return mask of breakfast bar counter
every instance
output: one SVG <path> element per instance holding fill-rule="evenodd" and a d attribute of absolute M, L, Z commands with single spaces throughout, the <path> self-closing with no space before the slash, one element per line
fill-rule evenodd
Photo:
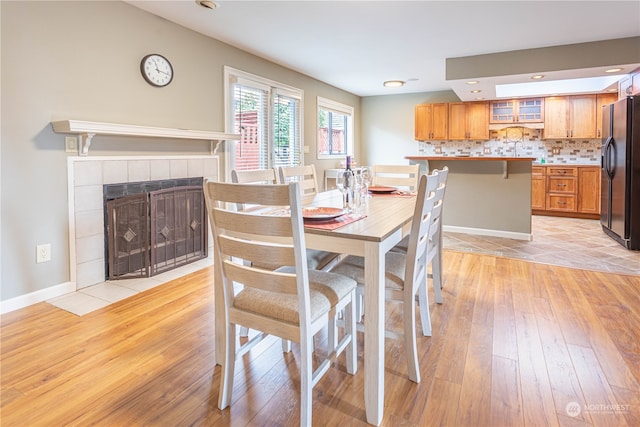
<path fill-rule="evenodd" d="M 532 164 L 536 159 L 532 157 L 470 157 L 438 156 L 406 156 L 411 164 L 420 164 L 421 173 L 428 173 L 435 169 L 449 168 L 449 173 L 443 213 L 443 225 L 445 231 L 494 236 L 526 240 L 531 240 L 531 178 Z"/>

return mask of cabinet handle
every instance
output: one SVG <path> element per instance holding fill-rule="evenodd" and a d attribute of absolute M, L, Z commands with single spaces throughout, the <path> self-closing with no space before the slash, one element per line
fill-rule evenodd
<path fill-rule="evenodd" d="M 557 187 L 565 187 L 568 185 L 566 184 L 557 184 Z"/>
<path fill-rule="evenodd" d="M 558 204 L 559 205 L 565 205 L 568 203 L 559 201 Z"/>

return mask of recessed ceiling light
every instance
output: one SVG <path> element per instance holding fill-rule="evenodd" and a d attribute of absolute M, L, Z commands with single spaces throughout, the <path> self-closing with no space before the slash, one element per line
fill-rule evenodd
<path fill-rule="evenodd" d="M 216 3 L 210 0 L 195 0 L 196 3 L 201 6 L 208 9 L 216 9 L 219 5 Z"/>
<path fill-rule="evenodd" d="M 536 80 L 544 78 L 544 75 L 535 75 L 530 78 Z"/>
<path fill-rule="evenodd" d="M 622 68 L 613 68 L 605 70 L 606 73 L 613 73 L 617 72 L 622 71 Z"/>
<path fill-rule="evenodd" d="M 471 93 L 478 93 L 482 92 L 482 90 L 472 90 Z"/>
<path fill-rule="evenodd" d="M 389 80 L 391 81 L 386 81 L 382 84 L 386 87 L 400 87 L 405 85 L 405 81 L 399 80 Z"/>
<path fill-rule="evenodd" d="M 474 80 L 472 81 L 467 81 L 466 84 L 471 85 L 477 84 L 480 82 L 475 80 Z"/>

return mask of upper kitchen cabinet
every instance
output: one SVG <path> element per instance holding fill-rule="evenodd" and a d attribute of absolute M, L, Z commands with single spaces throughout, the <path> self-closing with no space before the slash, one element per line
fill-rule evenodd
<path fill-rule="evenodd" d="M 618 100 L 629 96 L 640 94 L 640 70 L 636 70 L 636 71 L 627 76 L 619 81 L 618 86 Z"/>
<path fill-rule="evenodd" d="M 577 96 L 555 97 L 549 97 L 545 98 L 545 118 L 544 139 L 592 139 L 597 137 L 596 130 L 596 95 L 575 95 Z"/>
<path fill-rule="evenodd" d="M 602 124 L 603 122 L 603 106 L 616 102 L 618 98 L 617 93 L 605 93 L 601 94 L 596 94 L 596 109 L 597 107 L 596 116 L 596 134 L 597 138 L 601 138 L 603 134 Z"/>
<path fill-rule="evenodd" d="M 540 123 L 544 122 L 544 98 L 536 98 L 532 99 L 524 99 L 502 100 L 492 101 L 490 107 L 490 124 L 515 124 Z"/>
<path fill-rule="evenodd" d="M 458 103 L 449 103 L 449 140 L 489 140 L 489 102 L 460 102 Z"/>
<path fill-rule="evenodd" d="M 434 104 L 421 104 L 415 106 L 415 138 L 418 141 L 433 140 L 446 140 L 448 136 L 447 132 L 448 124 L 448 104 L 444 103 L 438 103 Z"/>

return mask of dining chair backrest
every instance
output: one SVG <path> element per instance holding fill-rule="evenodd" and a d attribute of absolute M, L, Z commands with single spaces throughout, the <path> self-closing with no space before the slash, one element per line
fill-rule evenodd
<path fill-rule="evenodd" d="M 441 290 L 443 286 L 442 279 L 443 266 L 442 257 L 443 248 L 442 235 L 442 214 L 444 206 L 444 199 L 446 190 L 449 168 L 446 166 L 438 171 L 438 182 L 435 191 L 435 198 L 432 219 L 432 225 L 429 238 L 429 246 L 427 262 L 432 264 L 432 277 L 433 281 L 435 301 L 440 304 L 443 302 Z"/>
<path fill-rule="evenodd" d="M 347 371 L 355 374 L 357 363 L 354 341 L 355 317 L 351 308 L 355 299 L 356 281 L 335 274 L 308 270 L 302 213 L 300 183 L 262 185 L 226 183 L 205 180 L 203 187 L 213 236 L 216 268 L 221 272 L 225 312 L 224 353 L 218 405 L 222 410 L 231 404 L 235 359 L 251 347 L 254 343 L 245 343 L 236 352 L 236 327 L 240 325 L 261 332 L 260 339 L 269 334 L 300 343 L 301 363 L 301 425 L 311 425 L 312 387 L 331 365 L 331 361 L 343 348 L 348 350 Z M 350 320 L 345 322 L 345 333 L 340 343 L 330 342 L 326 360 L 321 360 L 317 369 L 313 369 L 313 337 L 319 330 L 335 324 L 335 315 L 343 310 Z M 235 208 L 238 203 L 253 206 L 249 211 L 240 211 Z M 287 266 L 277 269 L 258 267 L 260 263 Z M 235 286 L 240 285 L 242 289 L 237 293 Z"/>
<path fill-rule="evenodd" d="M 420 172 L 420 165 L 397 165 L 375 164 L 372 168 L 372 186 L 390 186 L 397 187 L 411 191 L 417 191 Z"/>
<path fill-rule="evenodd" d="M 232 172 L 232 182 L 234 183 L 247 184 L 251 183 L 262 184 L 274 184 L 278 183 L 278 177 L 275 169 L 270 168 L 268 169 L 237 170 L 235 168 Z"/>
<path fill-rule="evenodd" d="M 295 181 L 299 182 L 300 186 L 300 190 L 303 197 L 302 201 L 304 205 L 308 201 L 312 200 L 319 191 L 318 188 L 315 165 L 311 164 L 311 165 L 285 167 L 279 167 L 279 182 L 283 184 Z"/>
<path fill-rule="evenodd" d="M 417 196 L 409 237 L 406 259 L 404 293 L 414 298 L 420 285 L 424 284 L 427 279 L 428 256 L 430 236 L 432 235 L 433 223 L 433 212 L 436 197 L 437 177 L 437 171 L 435 171 L 428 177 L 424 175 L 420 177 L 417 192 Z"/>

